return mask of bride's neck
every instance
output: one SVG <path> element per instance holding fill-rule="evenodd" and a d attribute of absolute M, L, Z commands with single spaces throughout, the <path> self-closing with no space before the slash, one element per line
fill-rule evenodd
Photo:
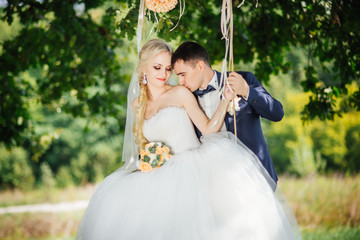
<path fill-rule="evenodd" d="M 166 91 L 167 91 L 167 89 L 166 85 L 161 87 L 157 87 L 149 85 L 148 84 L 149 95 L 149 99 L 153 101 L 154 101 Z"/>

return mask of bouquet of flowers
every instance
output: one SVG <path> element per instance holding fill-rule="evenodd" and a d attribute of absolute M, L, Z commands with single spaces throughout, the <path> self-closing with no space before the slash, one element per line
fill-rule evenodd
<path fill-rule="evenodd" d="M 160 142 L 150 142 L 145 145 L 145 149 L 140 152 L 139 157 L 138 165 L 138 169 L 143 172 L 148 172 L 155 168 L 161 167 L 161 166 L 165 164 L 166 161 L 170 159 L 171 156 L 169 147 L 168 147 L 164 144 Z"/>

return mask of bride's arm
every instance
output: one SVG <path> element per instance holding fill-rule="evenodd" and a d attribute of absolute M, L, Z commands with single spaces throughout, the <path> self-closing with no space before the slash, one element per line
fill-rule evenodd
<path fill-rule="evenodd" d="M 233 94 L 227 93 L 225 97 L 221 99 L 220 103 L 215 113 L 210 120 L 201 109 L 198 104 L 195 97 L 189 90 L 184 87 L 177 87 L 179 88 L 177 92 L 178 98 L 182 99 L 182 103 L 187 113 L 194 124 L 201 132 L 203 135 L 205 134 L 218 132 L 220 130 L 223 123 L 230 100 L 234 97 Z"/>

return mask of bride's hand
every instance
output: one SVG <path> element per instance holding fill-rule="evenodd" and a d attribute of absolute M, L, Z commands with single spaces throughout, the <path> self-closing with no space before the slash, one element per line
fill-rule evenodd
<path fill-rule="evenodd" d="M 230 101 L 236 97 L 236 93 L 235 92 L 231 92 L 229 88 L 227 86 L 224 93 L 224 95 L 226 100 Z"/>

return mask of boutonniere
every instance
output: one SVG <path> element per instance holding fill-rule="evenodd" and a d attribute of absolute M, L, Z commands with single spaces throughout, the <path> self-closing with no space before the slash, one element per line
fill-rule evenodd
<path fill-rule="evenodd" d="M 228 106 L 227 112 L 232 116 L 234 115 L 235 111 L 240 111 L 240 107 L 239 104 L 238 104 L 241 99 L 241 97 L 236 97 L 232 100 L 231 100 Z"/>

